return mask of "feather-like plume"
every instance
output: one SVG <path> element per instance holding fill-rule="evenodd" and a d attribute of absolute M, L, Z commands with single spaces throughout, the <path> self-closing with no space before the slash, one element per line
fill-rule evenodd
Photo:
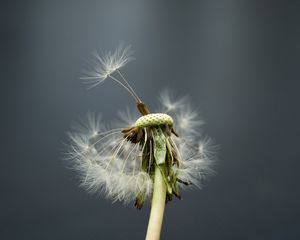
<path fill-rule="evenodd" d="M 82 71 L 83 75 L 81 78 L 85 83 L 90 84 L 90 87 L 94 87 L 101 83 L 105 80 L 112 74 L 116 71 L 121 68 L 134 59 L 132 55 L 133 51 L 131 50 L 131 46 L 124 47 L 124 43 L 121 43 L 114 52 L 109 51 L 104 54 L 104 56 L 100 56 L 98 51 L 94 51 L 91 56 L 88 60 Z"/>

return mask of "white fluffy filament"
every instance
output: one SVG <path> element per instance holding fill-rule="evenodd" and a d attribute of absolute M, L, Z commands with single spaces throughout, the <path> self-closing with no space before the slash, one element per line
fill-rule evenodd
<path fill-rule="evenodd" d="M 132 55 L 131 46 L 124 47 L 121 43 L 112 54 L 112 52 L 107 52 L 104 56 L 100 56 L 98 52 L 95 52 L 89 60 L 83 71 L 84 76 L 80 77 L 84 82 L 90 85 L 89 88 L 92 88 L 98 85 L 108 78 L 110 78 L 121 86 L 134 98 L 137 103 L 142 102 L 138 96 L 131 86 L 122 74 L 121 75 L 120 69 L 133 59 Z M 121 78 L 122 79 L 118 79 L 117 77 L 112 75 L 116 71 Z"/>

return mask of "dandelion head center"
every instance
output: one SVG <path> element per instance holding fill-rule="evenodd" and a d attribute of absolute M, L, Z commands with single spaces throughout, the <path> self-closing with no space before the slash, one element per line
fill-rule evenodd
<path fill-rule="evenodd" d="M 149 127 L 154 126 L 164 125 L 173 126 L 173 121 L 172 117 L 166 114 L 162 113 L 150 113 L 152 114 L 148 114 L 141 117 L 135 122 L 135 126 L 141 128 Z"/>

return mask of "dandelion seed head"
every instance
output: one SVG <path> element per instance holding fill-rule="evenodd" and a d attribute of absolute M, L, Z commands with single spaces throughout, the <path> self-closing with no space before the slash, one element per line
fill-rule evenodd
<path fill-rule="evenodd" d="M 153 180 L 149 174 L 141 169 L 142 161 L 142 146 L 127 141 L 122 134 L 119 127 L 115 130 L 108 130 L 101 121 L 101 116 L 91 113 L 89 113 L 85 121 L 78 123 L 72 128 L 78 131 L 69 135 L 71 140 L 70 149 L 70 155 L 72 155 L 74 168 L 80 172 L 82 186 L 91 192 L 103 192 L 106 197 L 117 201 L 130 202 L 136 198 L 139 194 L 143 194 L 147 197 L 151 196 L 153 185 Z M 179 132 L 179 137 L 171 136 L 170 142 L 177 152 L 179 164 L 175 164 L 172 168 L 178 179 L 183 182 L 191 184 L 201 188 L 203 180 L 213 172 L 211 168 L 214 162 L 214 151 L 210 138 L 205 138 L 199 139 L 198 133 L 202 124 L 198 117 L 198 113 L 193 109 L 187 100 L 180 102 L 181 106 L 176 112 L 170 112 L 171 115 L 163 113 L 155 113 L 146 115 L 138 118 L 136 111 L 132 111 L 128 108 L 124 111 L 118 114 L 121 121 L 114 123 L 114 126 L 122 127 L 130 126 L 142 128 L 153 127 L 163 125 L 174 126 Z M 184 184 L 179 183 L 182 189 L 188 187 Z M 199 144 L 194 144 L 196 140 Z M 171 180 L 170 175 L 167 180 Z"/>
<path fill-rule="evenodd" d="M 87 117 L 74 124 L 69 135 L 70 141 L 68 155 L 74 169 L 79 172 L 81 186 L 93 193 L 101 192 L 108 198 L 126 203 L 135 200 L 136 208 L 141 208 L 145 200 L 151 197 L 153 190 L 154 169 L 159 165 L 167 188 L 167 200 L 171 200 L 173 194 L 180 198 L 179 189 L 191 186 L 201 187 L 204 179 L 213 173 L 212 166 L 214 162 L 214 148 L 210 139 L 206 137 L 203 138 L 201 128 L 204 122 L 199 118 L 199 114 L 191 105 L 188 97 L 176 98 L 174 93 L 165 89 L 159 96 L 159 101 L 161 105 L 158 110 L 151 113 L 147 107 L 141 100 L 119 70 L 133 59 L 130 46 L 126 47 L 121 45 L 113 52 L 107 52 L 103 57 L 95 52 L 83 79 L 93 87 L 97 85 L 109 77 L 128 91 L 137 103 L 137 108 L 142 115 L 138 115 L 136 111 L 132 111 L 128 108 L 118 113 L 119 121 L 113 122 L 109 128 L 102 121 L 101 116 L 93 113 L 88 113 Z M 115 72 L 118 77 L 112 76 Z"/>

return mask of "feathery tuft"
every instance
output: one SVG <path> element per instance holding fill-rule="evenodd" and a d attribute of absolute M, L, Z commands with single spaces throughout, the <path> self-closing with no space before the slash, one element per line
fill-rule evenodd
<path fill-rule="evenodd" d="M 106 130 L 100 122 L 100 118 L 94 114 L 89 114 L 85 122 L 78 124 L 72 126 L 79 130 L 69 134 L 70 141 L 69 150 L 69 155 L 72 162 L 73 169 L 77 170 L 80 174 L 81 186 L 92 192 L 102 191 L 109 198 L 126 202 L 133 200 L 136 196 L 142 192 L 148 196 L 151 192 L 152 188 L 152 181 L 147 173 L 140 170 L 141 160 L 139 156 L 139 150 L 138 145 L 133 145 L 124 139 L 120 129 Z"/>
<path fill-rule="evenodd" d="M 99 55 L 99 51 L 95 51 L 87 62 L 82 71 L 83 75 L 81 78 L 85 83 L 90 84 L 90 88 L 94 87 L 101 83 L 117 70 L 121 68 L 134 59 L 132 55 L 133 53 L 130 45 L 125 47 L 121 42 L 114 52 L 108 51 L 103 57 Z"/>

